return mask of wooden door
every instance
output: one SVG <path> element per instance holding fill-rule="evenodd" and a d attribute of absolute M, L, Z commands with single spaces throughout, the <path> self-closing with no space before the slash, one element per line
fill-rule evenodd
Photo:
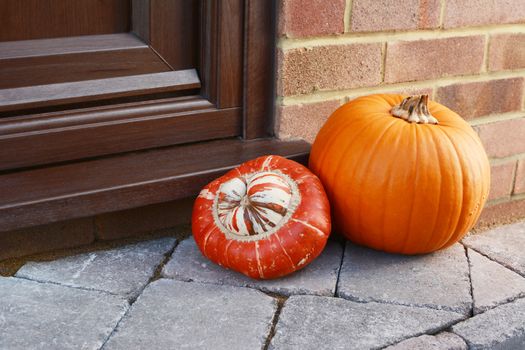
<path fill-rule="evenodd" d="M 0 0 L 0 91 L 0 233 L 19 228 L 164 202 L 195 195 L 204 184 L 242 162 L 266 154 L 277 154 L 305 162 L 309 145 L 298 141 L 286 142 L 272 138 L 274 33 L 275 29 L 275 3 L 267 0 Z"/>

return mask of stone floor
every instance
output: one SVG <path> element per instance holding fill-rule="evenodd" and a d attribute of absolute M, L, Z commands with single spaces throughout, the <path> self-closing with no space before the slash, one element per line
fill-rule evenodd
<path fill-rule="evenodd" d="M 174 238 L 164 238 L 132 244 L 114 249 L 90 252 L 46 262 L 28 262 L 11 277 L 0 277 L 0 349 L 333 349 L 525 349 L 525 221 L 472 236 L 446 250 L 425 256 L 409 257 L 382 253 L 345 243 L 330 241 L 322 255 L 304 270 L 285 278 L 269 281 L 255 281 L 217 266 L 203 258 L 191 238 L 179 242 Z"/>

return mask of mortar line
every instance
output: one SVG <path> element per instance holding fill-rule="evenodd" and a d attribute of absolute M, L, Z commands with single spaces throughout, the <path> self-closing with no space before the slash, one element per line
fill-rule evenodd
<path fill-rule="evenodd" d="M 385 81 L 386 64 L 387 50 L 388 45 L 386 41 L 382 43 L 381 54 L 382 55 L 381 60 L 381 83 L 384 83 Z"/>
<path fill-rule="evenodd" d="M 491 200 L 486 203 L 486 206 L 491 206 L 506 203 L 510 202 L 519 201 L 525 199 L 525 193 L 522 194 L 514 195 L 513 195 L 509 197 L 500 198 Z M 510 197 L 510 201 L 509 199 Z"/>
<path fill-rule="evenodd" d="M 445 0 L 440 0 L 440 5 L 439 22 L 438 27 L 442 29 L 444 29 L 444 17 L 446 8 L 446 4 Z"/>
<path fill-rule="evenodd" d="M 516 194 L 513 192 L 515 191 L 517 174 L 517 170 L 519 162 L 516 159 L 512 174 L 512 178 L 510 190 L 510 195 L 511 197 Z"/>
<path fill-rule="evenodd" d="M 484 50 L 483 54 L 482 67 L 481 71 L 484 72 L 489 72 L 488 66 L 489 64 L 489 52 L 490 46 L 489 48 L 490 42 L 490 37 L 489 33 L 486 33 L 485 36 Z"/>
<path fill-rule="evenodd" d="M 426 88 L 433 86 L 436 88 L 456 84 L 463 84 L 479 82 L 486 82 L 503 79 L 521 78 L 525 77 L 525 69 L 519 69 L 517 70 L 511 70 L 492 72 L 483 72 L 480 74 L 472 74 L 460 75 L 449 77 L 444 77 L 408 82 L 401 82 L 389 84 L 382 84 L 337 90 L 326 90 L 318 91 L 308 94 L 301 94 L 281 97 L 280 101 L 282 105 L 304 104 L 324 101 L 334 99 L 338 99 L 350 96 L 358 96 L 389 91 L 398 89 L 409 88 Z"/>
<path fill-rule="evenodd" d="M 329 35 L 300 38 L 284 38 L 277 43 L 277 47 L 281 48 L 284 50 L 299 48 L 333 45 L 339 45 L 359 43 L 369 43 L 389 41 L 400 41 L 423 40 L 443 39 L 455 37 L 478 36 L 490 34 L 525 33 L 525 24 L 499 24 L 497 25 L 489 25 L 474 27 L 469 27 L 446 29 L 439 28 L 402 31 L 378 32 L 348 32 L 334 37 Z"/>
<path fill-rule="evenodd" d="M 352 8 L 353 0 L 346 0 L 344 14 L 344 33 L 346 33 L 350 32 L 351 28 L 351 22 Z"/>
<path fill-rule="evenodd" d="M 492 114 L 480 117 L 475 118 L 468 121 L 471 126 L 475 126 L 493 123 L 497 122 L 525 118 L 525 113 L 522 111 L 514 111 L 516 112 L 511 112 Z"/>

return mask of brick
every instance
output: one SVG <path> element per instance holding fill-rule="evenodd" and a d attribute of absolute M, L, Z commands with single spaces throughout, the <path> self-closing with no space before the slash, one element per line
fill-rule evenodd
<path fill-rule="evenodd" d="M 262 349 L 270 330 L 271 323 L 277 304 L 275 300 L 261 292 L 245 288 L 200 284 L 161 279 L 149 284 L 121 322 L 117 330 L 103 348 L 109 350 L 148 349 L 152 350 L 161 349 Z"/>
<path fill-rule="evenodd" d="M 486 349 L 497 350 L 521 350 L 525 348 L 525 299 L 521 299 L 485 312 L 457 324 L 452 327 L 452 331 L 460 336 L 467 342 L 469 349 L 476 350 Z"/>
<path fill-rule="evenodd" d="M 0 260 L 34 254 L 59 249 L 71 248 L 91 243 L 95 240 L 92 218 L 77 219 L 59 222 L 0 233 Z"/>
<path fill-rule="evenodd" d="M 337 90 L 376 85 L 381 82 L 381 44 L 357 44 L 324 46 L 309 48 L 300 48 L 287 50 L 278 54 L 280 79 L 278 94 L 282 96 L 286 96 L 311 93 L 317 90 Z"/>
<path fill-rule="evenodd" d="M 481 230 L 499 225 L 513 222 L 519 219 L 525 218 L 525 199 L 520 200 L 513 200 L 487 206 L 485 206 L 478 221 L 475 226 L 476 230 Z"/>
<path fill-rule="evenodd" d="M 330 115 L 341 105 L 341 101 L 337 100 L 332 100 L 315 103 L 299 105 L 285 106 L 278 107 L 277 118 L 278 121 L 276 133 L 280 139 L 295 138 L 301 138 L 311 143 L 313 143 L 318 132 Z"/>
<path fill-rule="evenodd" d="M 385 253 L 347 243 L 337 289 L 338 296 L 348 299 L 361 302 L 377 302 L 452 311 L 465 314 L 470 311 L 471 303 L 468 262 L 463 246 L 456 244 L 446 249 L 431 254 L 412 256 Z"/>
<path fill-rule="evenodd" d="M 439 26 L 440 4 L 440 0 L 407 0 L 403 1 L 393 0 L 385 0 L 381 1 L 373 0 L 354 0 L 352 4 L 351 19 L 351 30 L 356 32 L 371 31 L 404 30 L 422 29 L 435 28 Z"/>
<path fill-rule="evenodd" d="M 209 261 L 199 250 L 192 237 L 181 242 L 175 250 L 171 259 L 165 266 L 162 272 L 163 276 L 179 280 L 254 288 L 267 292 L 277 293 L 282 295 L 303 294 L 309 294 L 330 296 L 334 295 L 343 250 L 340 243 L 329 240 L 322 253 L 311 263 L 303 269 L 285 277 L 269 280 L 255 280 L 234 271 L 228 270 Z"/>
<path fill-rule="evenodd" d="M 28 262 L 16 273 L 17 277 L 48 283 L 58 284 L 70 287 L 83 288 L 117 294 L 133 299 L 144 287 L 153 276 L 156 268 L 162 261 L 164 257 L 174 246 L 176 242 L 174 238 L 163 238 L 156 240 L 142 242 L 109 250 L 92 252 L 68 257 L 48 262 Z"/>
<path fill-rule="evenodd" d="M 518 118 L 520 119 L 515 119 L 480 125 L 473 128 L 478 132 L 478 133 L 489 157 L 494 157 L 498 158 L 505 157 L 525 152 L 525 118 Z"/>
<path fill-rule="evenodd" d="M 345 0 L 333 0 L 329 1 L 319 0 L 284 0 L 279 2 L 279 15 L 278 30 L 280 35 L 285 35 L 292 38 L 320 35 L 339 34 L 344 32 L 344 24 Z"/>
<path fill-rule="evenodd" d="M 525 34 L 496 34 L 491 36 L 489 50 L 489 70 L 494 71 L 525 68 Z"/>
<path fill-rule="evenodd" d="M 378 349 L 399 341 L 428 332 L 436 332 L 465 317 L 457 313 L 447 311 L 378 303 L 360 303 L 336 298 L 312 296 L 292 296 L 285 302 L 276 327 L 276 331 L 269 348 L 275 350 L 285 349 L 290 350 L 349 349 Z"/>
<path fill-rule="evenodd" d="M 95 217 L 96 233 L 97 239 L 108 240 L 129 237 L 146 234 L 151 232 L 184 224 L 190 224 L 193 198 L 188 198 L 175 201 L 150 205 L 142 207 L 99 215 Z"/>
<path fill-rule="evenodd" d="M 525 20 L 525 7 L 522 0 L 507 0 L 503 1 L 487 0 L 447 0 L 446 2 L 443 23 L 444 28 L 450 28 L 468 26 L 477 26 L 487 24 L 500 24 L 521 22 Z"/>
<path fill-rule="evenodd" d="M 513 191 L 513 194 L 521 194 L 525 193 L 525 159 L 520 159 L 518 162 L 516 173 L 515 183 Z"/>
<path fill-rule="evenodd" d="M 472 249 L 468 249 L 468 253 L 471 276 L 472 290 L 474 306 L 473 308 L 474 314 L 480 313 L 512 300 L 525 296 L 525 278 L 476 252 Z"/>
<path fill-rule="evenodd" d="M 471 235 L 463 239 L 463 244 L 470 248 L 479 252 L 491 259 L 512 270 L 525 277 L 525 256 L 523 253 L 523 247 L 525 247 L 525 221 L 499 227 L 476 235 Z"/>
<path fill-rule="evenodd" d="M 485 40 L 483 36 L 468 36 L 466 37 L 454 37 L 450 38 L 425 40 L 392 42 L 387 44 L 385 75 L 385 81 L 389 83 L 423 80 L 449 76 L 480 73 L 483 63 L 484 42 Z"/>
<path fill-rule="evenodd" d="M 462 84 L 456 84 L 440 87 L 437 91 L 437 96 L 436 100 L 454 111 L 467 120 L 492 114 L 509 112 L 521 110 L 524 78 L 512 78 L 510 79 L 503 79 Z"/>
<path fill-rule="evenodd" d="M 498 165 L 493 165 L 491 168 L 491 186 L 488 198 L 488 200 L 496 199 L 505 197 L 509 197 L 511 193 L 514 177 L 514 171 L 516 164 L 515 160 L 511 162 Z"/>
<path fill-rule="evenodd" d="M 423 335 L 405 340 L 395 345 L 383 349 L 385 350 L 468 350 L 467 345 L 462 338 L 452 333 L 446 332 L 435 335 Z"/>
<path fill-rule="evenodd" d="M 0 344 L 0 349 L 31 349 L 38 350 L 51 349 L 56 350 L 79 349 L 100 349 L 128 308 L 128 303 L 122 298 L 101 292 L 76 289 L 51 284 L 41 283 L 15 278 L 0 278 Z"/>

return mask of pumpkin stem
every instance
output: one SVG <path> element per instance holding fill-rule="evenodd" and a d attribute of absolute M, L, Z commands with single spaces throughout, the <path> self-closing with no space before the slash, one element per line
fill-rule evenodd
<path fill-rule="evenodd" d="M 394 106 L 391 110 L 391 114 L 396 117 L 403 119 L 411 123 L 432 124 L 438 124 L 438 120 L 433 116 L 430 113 L 428 109 L 428 95 L 416 95 L 414 96 L 410 96 L 406 98 L 398 105 Z"/>

